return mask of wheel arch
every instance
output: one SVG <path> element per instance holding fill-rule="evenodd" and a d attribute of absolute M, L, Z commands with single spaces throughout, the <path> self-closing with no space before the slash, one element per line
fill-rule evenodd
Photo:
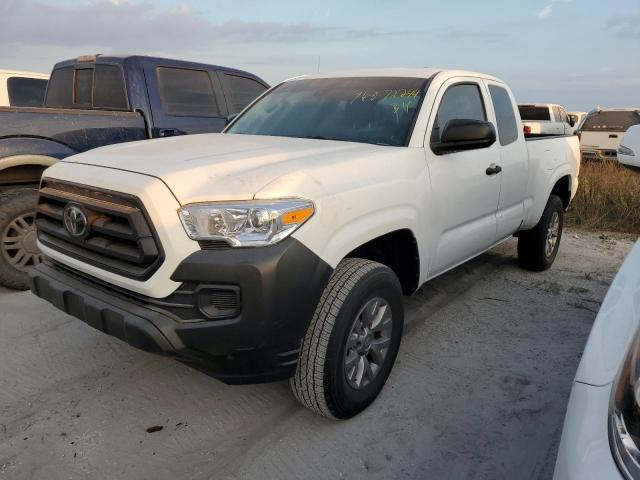
<path fill-rule="evenodd" d="M 402 228 L 374 237 L 350 251 L 344 258 L 360 258 L 377 262 L 387 266 L 396 274 L 400 282 L 404 295 L 410 295 L 418 288 L 420 275 L 420 259 L 418 245 L 415 235 L 409 228 Z"/>
<path fill-rule="evenodd" d="M 16 155 L 3 158 L 0 159 L 0 186 L 30 184 L 35 184 L 39 183 L 42 173 L 45 169 L 59 161 L 56 158 L 44 155 L 30 154 L 25 155 Z"/>
<path fill-rule="evenodd" d="M 572 180 L 570 175 L 567 174 L 557 179 L 551 190 L 550 195 L 555 195 L 559 197 L 562 201 L 565 211 L 567 210 L 571 201 L 571 190 L 572 186 L 571 182 Z"/>

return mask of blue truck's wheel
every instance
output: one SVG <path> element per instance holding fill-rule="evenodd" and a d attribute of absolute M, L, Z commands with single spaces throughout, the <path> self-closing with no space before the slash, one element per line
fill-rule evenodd
<path fill-rule="evenodd" d="M 30 188 L 7 191 L 0 195 L 0 284 L 10 288 L 22 290 L 28 289 L 27 271 L 34 266 L 41 262 L 42 256 L 36 244 L 35 221 L 35 208 L 37 200 L 37 190 Z"/>
<path fill-rule="evenodd" d="M 318 304 L 312 321 L 303 340 L 296 372 L 290 383 L 295 396 L 303 405 L 324 416 L 335 419 L 346 419 L 358 414 L 374 401 L 383 387 L 392 369 L 399 347 L 402 334 L 404 316 L 401 285 L 393 271 L 380 263 L 351 257 L 338 264 Z"/>

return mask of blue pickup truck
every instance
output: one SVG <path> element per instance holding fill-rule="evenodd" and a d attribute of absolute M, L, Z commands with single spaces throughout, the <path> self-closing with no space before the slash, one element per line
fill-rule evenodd
<path fill-rule="evenodd" d="M 104 145 L 161 137 L 222 131 L 227 122 L 227 118 L 237 113 L 268 88 L 268 84 L 254 74 L 230 68 L 183 61 L 141 56 L 113 56 L 91 55 L 55 64 L 47 87 L 43 107 L 28 108 L 0 107 L 0 284 L 15 289 L 27 289 L 26 271 L 42 260 L 36 244 L 34 223 L 37 188 L 43 170 L 60 159 Z"/>

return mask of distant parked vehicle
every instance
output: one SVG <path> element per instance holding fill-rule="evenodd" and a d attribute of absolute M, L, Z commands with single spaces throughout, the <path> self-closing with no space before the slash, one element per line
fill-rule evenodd
<path fill-rule="evenodd" d="M 551 135 L 569 135 L 574 133 L 575 122 L 569 116 L 563 107 L 555 104 L 523 104 L 518 106 L 526 136 Z"/>
<path fill-rule="evenodd" d="M 596 318 L 580 362 L 571 391 L 555 468 L 554 480 L 627 480 L 640 478 L 640 465 L 638 461 L 640 453 L 640 304 L 637 299 L 640 289 L 640 241 L 638 241 L 627 257 L 612 283 Z"/>
<path fill-rule="evenodd" d="M 175 60 L 138 56 L 101 56 L 91 55 L 55 64 L 45 95 L 44 107 L 32 108 L 0 107 L 0 264 L 0 284 L 14 288 L 27 288 L 26 271 L 42 259 L 35 240 L 34 213 L 38 184 L 43 170 L 63 158 L 101 146 L 137 140 L 197 133 L 220 132 L 225 126 L 229 115 L 237 113 L 268 88 L 267 83 L 251 73 L 229 68 Z"/>
<path fill-rule="evenodd" d="M 49 75 L 47 74 L 10 70 L 0 70 L 0 107 L 4 106 L 23 107 L 34 107 L 43 105 L 44 96 Z"/>
<path fill-rule="evenodd" d="M 589 112 L 582 126 L 579 130 L 582 158 L 586 160 L 590 159 L 595 160 L 605 160 L 609 159 L 614 160 L 617 158 L 617 151 L 623 134 L 632 126 L 640 123 L 640 109 L 636 108 L 627 108 L 625 109 L 597 109 Z"/>
<path fill-rule="evenodd" d="M 640 171 L 640 125 L 631 126 L 624 135 L 617 151 L 617 158 L 620 163 L 626 166 Z"/>
<path fill-rule="evenodd" d="M 569 117 L 573 122 L 574 124 L 573 131 L 575 134 L 582 124 L 588 113 L 589 112 L 568 112 Z"/>

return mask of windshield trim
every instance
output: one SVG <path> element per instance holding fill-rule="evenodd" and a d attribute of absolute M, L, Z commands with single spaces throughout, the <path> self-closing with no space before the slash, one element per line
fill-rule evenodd
<path fill-rule="evenodd" d="M 416 112 L 408 129 L 403 144 L 399 145 L 390 145 L 352 140 L 336 139 L 327 138 L 315 140 L 320 140 L 339 141 L 353 143 L 360 143 L 370 145 L 385 147 L 404 148 L 408 147 L 414 131 L 417 120 L 421 112 L 422 105 L 430 85 L 435 76 L 439 74 L 439 70 L 428 78 L 420 77 L 385 75 L 375 76 L 369 75 L 365 78 L 383 78 L 387 79 L 402 78 L 409 78 L 417 80 L 423 80 L 420 87 L 423 93 L 416 106 Z M 266 91 L 258 97 L 250 104 L 227 125 L 221 133 L 224 134 L 247 135 L 242 133 L 236 133 L 227 131 L 260 100 L 283 85 L 289 83 L 307 80 L 306 78 L 299 78 L 301 79 L 283 81 Z M 304 139 L 307 137 L 302 137 L 275 135 L 251 134 L 258 136 L 265 136 L 287 138 L 295 138 Z M 350 75 L 343 77 L 321 77 L 326 79 L 343 78 L 352 78 Z M 312 78 L 313 81 L 319 78 Z"/>

